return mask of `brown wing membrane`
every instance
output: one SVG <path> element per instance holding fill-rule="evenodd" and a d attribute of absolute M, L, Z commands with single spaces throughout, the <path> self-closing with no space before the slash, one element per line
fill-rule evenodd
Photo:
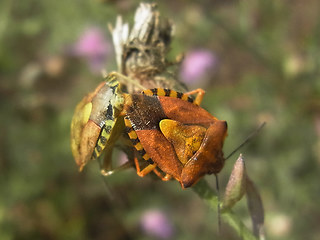
<path fill-rule="evenodd" d="M 159 129 L 159 122 L 167 116 L 165 115 L 158 99 L 156 96 L 150 96 L 139 94 L 134 94 L 130 95 L 132 103 L 131 106 L 126 109 L 128 118 L 130 120 L 134 130 L 158 129 Z"/>

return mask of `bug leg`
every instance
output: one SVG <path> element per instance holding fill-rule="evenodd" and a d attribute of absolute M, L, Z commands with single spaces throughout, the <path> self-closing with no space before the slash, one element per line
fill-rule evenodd
<path fill-rule="evenodd" d="M 112 169 L 112 154 L 114 145 L 109 145 L 109 146 L 107 145 L 105 149 L 105 153 L 104 157 L 102 161 L 102 163 L 100 163 L 101 172 L 104 176 L 106 174 L 104 173 L 111 171 Z"/>
<path fill-rule="evenodd" d="M 156 169 L 154 169 L 153 172 L 163 181 L 168 181 L 173 177 L 171 175 L 167 174 L 165 176 Z"/>
<path fill-rule="evenodd" d="M 127 161 L 127 162 L 121 165 L 120 166 L 113 169 L 105 170 L 107 169 L 101 169 L 101 174 L 104 176 L 109 176 L 116 172 L 118 172 L 125 169 L 131 168 L 133 165 L 132 161 Z"/>
<path fill-rule="evenodd" d="M 143 169 L 141 171 L 140 167 L 139 162 L 137 158 L 138 157 L 134 157 L 134 162 L 136 167 L 137 175 L 141 177 L 144 177 L 145 176 L 155 169 L 157 165 L 155 164 L 150 164 Z"/>
<path fill-rule="evenodd" d="M 205 92 L 203 89 L 199 88 L 185 93 L 183 94 L 190 95 L 197 94 L 195 99 L 193 103 L 197 105 L 200 105 L 203 99 Z"/>
<path fill-rule="evenodd" d="M 107 145 L 105 149 L 105 154 L 102 162 L 98 162 L 100 163 L 100 171 L 103 176 L 107 176 L 111 175 L 116 172 L 126 169 L 130 168 L 133 166 L 133 162 L 132 161 L 128 161 L 125 163 L 115 168 L 112 168 L 112 154 L 114 147 L 113 143 L 112 145 Z"/>
<path fill-rule="evenodd" d="M 164 175 L 156 169 L 157 165 L 155 164 L 150 164 L 147 166 L 142 170 L 141 171 L 140 166 L 137 158 L 135 156 L 134 161 L 136 167 L 137 175 L 141 177 L 143 177 L 150 173 L 152 171 L 163 181 L 167 181 L 171 179 L 172 177 L 172 176 L 168 174 Z"/>

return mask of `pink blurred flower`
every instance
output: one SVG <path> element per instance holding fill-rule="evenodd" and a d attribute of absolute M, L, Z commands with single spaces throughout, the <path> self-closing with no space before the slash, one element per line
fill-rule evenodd
<path fill-rule="evenodd" d="M 200 85 L 204 83 L 209 80 L 209 76 L 208 75 L 213 73 L 216 68 L 218 62 L 217 58 L 211 51 L 203 49 L 197 49 L 187 53 L 183 62 L 180 74 L 182 81 L 188 84 L 193 85 Z"/>
<path fill-rule="evenodd" d="M 102 30 L 96 27 L 86 28 L 72 48 L 72 54 L 76 56 L 82 57 L 87 60 L 87 62 L 92 72 L 96 73 L 101 71 L 105 66 L 107 58 L 111 50 L 111 45 L 104 35 Z"/>
<path fill-rule="evenodd" d="M 172 224 L 167 217 L 162 211 L 156 209 L 152 209 L 144 212 L 141 218 L 140 223 L 143 231 L 148 235 L 159 238 L 160 239 L 169 239 L 173 237 L 174 232 Z"/>

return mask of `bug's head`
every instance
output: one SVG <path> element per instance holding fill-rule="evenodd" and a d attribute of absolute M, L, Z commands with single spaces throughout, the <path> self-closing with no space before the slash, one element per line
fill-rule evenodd
<path fill-rule="evenodd" d="M 199 149 L 189 160 L 184 166 L 181 176 L 181 184 L 183 188 L 189 187 L 195 184 L 200 178 L 206 174 L 216 174 L 220 172 L 224 165 L 225 159 L 222 151 L 224 140 L 227 134 L 227 122 L 218 120 L 212 123 L 206 131 L 204 138 Z"/>

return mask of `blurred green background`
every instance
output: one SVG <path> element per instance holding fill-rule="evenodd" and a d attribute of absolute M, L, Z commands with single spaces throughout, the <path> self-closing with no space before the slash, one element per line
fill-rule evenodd
<path fill-rule="evenodd" d="M 182 190 L 177 181 L 162 182 L 149 176 L 140 179 L 132 168 L 105 179 L 99 173 L 98 164 L 92 163 L 80 174 L 70 152 L 69 127 L 75 105 L 88 91 L 93 90 L 102 79 L 97 69 L 102 65 L 109 71 L 116 69 L 110 34 L 106 23 L 114 23 L 117 15 L 121 14 L 131 23 L 139 1 L 85 0 L 45 1 L 34 0 L 24 1 L 2 0 L 0 4 L 0 107 L 1 111 L 0 160 L 0 239 L 201 239 L 210 239 L 217 234 L 217 215 L 191 190 Z M 199 51 L 209 53 L 211 63 L 210 68 L 198 73 L 200 79 L 188 80 L 191 87 L 203 87 L 207 92 L 202 105 L 216 116 L 228 122 L 229 133 L 224 150 L 227 155 L 254 129 L 264 121 L 268 122 L 263 131 L 241 150 L 245 157 L 248 173 L 259 189 L 264 203 L 266 218 L 265 230 L 268 239 L 319 239 L 320 209 L 319 205 L 320 125 L 320 2 L 316 0 L 302 1 L 296 0 L 196 1 L 159 1 L 159 9 L 162 15 L 172 19 L 176 26 L 176 35 L 172 44 L 171 57 L 183 52 L 191 54 Z M 95 53 L 81 49 L 83 37 L 90 31 L 96 33 L 98 48 Z M 233 156 L 226 164 L 220 175 L 220 187 L 223 191 L 237 156 Z M 235 212 L 251 228 L 245 200 L 241 200 L 235 208 Z M 222 233 L 225 239 L 239 239 L 228 226 L 223 224 Z M 146 219 L 160 228 L 160 233 L 146 225 Z M 216 181 L 213 176 L 206 176 L 207 180 L 214 186 Z"/>

